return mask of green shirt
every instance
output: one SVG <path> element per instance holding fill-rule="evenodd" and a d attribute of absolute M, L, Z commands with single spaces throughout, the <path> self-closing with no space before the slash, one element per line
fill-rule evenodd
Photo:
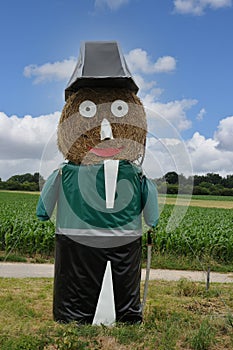
<path fill-rule="evenodd" d="M 65 163 L 51 174 L 43 187 L 37 208 L 37 215 L 40 220 L 49 220 L 57 203 L 56 233 L 68 235 L 80 243 L 98 247 L 100 246 L 111 247 L 129 243 L 142 235 L 142 211 L 146 222 L 150 226 L 156 226 L 159 216 L 158 212 L 157 191 L 154 183 L 142 175 L 142 169 L 127 161 L 120 161 L 118 172 L 114 208 L 110 209 L 106 208 L 104 172 L 104 163 L 92 165 L 77 165 L 70 163 Z"/>

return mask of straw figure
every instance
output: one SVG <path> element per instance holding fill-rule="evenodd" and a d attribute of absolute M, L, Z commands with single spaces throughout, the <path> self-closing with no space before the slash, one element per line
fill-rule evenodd
<path fill-rule="evenodd" d="M 140 298 L 142 213 L 147 224 L 152 227 L 156 226 L 158 219 L 157 192 L 153 183 L 143 175 L 140 165 L 144 156 L 147 132 L 146 113 L 140 100 L 136 95 L 138 88 L 132 78 L 118 44 L 114 42 L 85 42 L 82 47 L 77 65 L 65 92 L 66 100 L 59 122 L 57 132 L 58 147 L 66 161 L 50 175 L 43 188 L 37 207 L 37 217 L 42 220 L 49 220 L 57 203 L 55 269 L 53 315 L 56 321 L 111 325 L 116 322 L 139 323 L 143 320 Z"/>

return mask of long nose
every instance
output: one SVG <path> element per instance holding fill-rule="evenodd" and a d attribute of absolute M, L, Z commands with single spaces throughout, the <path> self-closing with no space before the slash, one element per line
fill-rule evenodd
<path fill-rule="evenodd" d="M 109 139 L 113 139 L 112 129 L 110 124 L 108 120 L 105 118 L 104 118 L 101 123 L 101 130 L 100 135 L 101 141 L 104 140 Z"/>

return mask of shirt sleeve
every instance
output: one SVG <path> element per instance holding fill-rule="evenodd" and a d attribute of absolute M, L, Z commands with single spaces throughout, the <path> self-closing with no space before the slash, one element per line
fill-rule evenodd
<path fill-rule="evenodd" d="M 58 197 L 60 182 L 60 177 L 59 170 L 55 170 L 48 178 L 44 185 L 40 196 L 39 199 L 36 210 L 36 214 L 39 220 L 44 221 L 49 220 L 52 215 L 54 209 L 57 201 Z"/>
<path fill-rule="evenodd" d="M 155 184 L 145 176 L 143 176 L 142 179 L 142 197 L 143 213 L 146 224 L 151 227 L 155 227 L 158 223 L 159 217 L 158 198 L 158 194 L 157 189 Z"/>

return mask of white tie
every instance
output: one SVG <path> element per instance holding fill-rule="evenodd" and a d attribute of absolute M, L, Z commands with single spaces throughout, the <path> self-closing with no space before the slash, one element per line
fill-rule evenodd
<path fill-rule="evenodd" d="M 106 208 L 109 209 L 114 208 L 115 195 L 116 191 L 117 178 L 118 174 L 119 160 L 113 160 L 107 159 L 109 160 L 104 160 L 104 168 L 105 186 L 106 204 Z"/>

